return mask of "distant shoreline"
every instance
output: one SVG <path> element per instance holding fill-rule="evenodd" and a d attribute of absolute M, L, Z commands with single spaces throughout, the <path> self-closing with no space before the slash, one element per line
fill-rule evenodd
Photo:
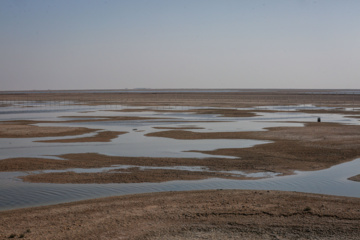
<path fill-rule="evenodd" d="M 287 93 L 291 93 L 298 92 L 296 93 L 321 94 L 360 94 L 360 89 L 293 89 L 263 88 L 252 88 L 236 89 L 226 88 L 222 89 L 194 88 L 182 88 L 176 89 L 166 88 L 162 89 L 142 88 L 135 88 L 133 89 L 85 89 L 63 90 L 10 90 L 0 91 L 0 95 L 3 94 L 26 94 L 57 93 L 227 93 L 225 92 L 234 93 L 258 93 L 262 92 L 266 93 L 277 92 Z"/>

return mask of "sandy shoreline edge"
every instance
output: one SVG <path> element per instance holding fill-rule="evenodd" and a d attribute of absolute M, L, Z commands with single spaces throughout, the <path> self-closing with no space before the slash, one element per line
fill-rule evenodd
<path fill-rule="evenodd" d="M 290 192 L 267 191 L 231 190 L 212 190 L 210 191 L 173 192 L 160 193 L 140 194 L 91 200 L 48 206 L 14 210 L 0 212 L 0 220 L 1 238 L 6 239 L 12 237 L 24 237 L 28 239 L 141 239 L 231 239 L 236 238 L 253 239 L 358 239 L 360 232 L 358 225 L 360 218 L 360 198 L 354 198 Z"/>

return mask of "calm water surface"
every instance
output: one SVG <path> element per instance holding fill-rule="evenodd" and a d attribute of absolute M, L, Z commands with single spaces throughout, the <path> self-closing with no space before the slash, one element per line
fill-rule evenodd
<path fill-rule="evenodd" d="M 61 138 L 29 138 L 25 139 L 7 138 L 0 138 L 0 159 L 19 157 L 45 157 L 69 153 L 95 152 L 108 155 L 123 156 L 178 157 L 190 157 L 203 158 L 209 156 L 205 154 L 185 152 L 189 150 L 211 150 L 221 148 L 249 147 L 259 144 L 267 143 L 266 141 L 217 139 L 211 140 L 180 140 L 150 137 L 144 137 L 148 133 L 158 131 L 164 131 L 153 127 L 198 127 L 202 129 L 191 129 L 190 131 L 206 132 L 229 131 L 264 131 L 264 128 L 280 126 L 303 126 L 296 121 L 316 121 L 317 117 L 321 117 L 322 121 L 335 122 L 346 124 L 359 124 L 359 120 L 336 114 L 308 114 L 296 112 L 300 108 L 316 109 L 316 106 L 283 106 L 265 107 L 283 109 L 287 107 L 288 111 L 277 113 L 259 113 L 257 117 L 247 118 L 226 118 L 213 115 L 200 115 L 188 113 L 173 112 L 161 113 L 150 110 L 139 112 L 122 112 L 104 111 L 104 106 L 91 107 L 87 106 L 80 106 L 72 107 L 66 106 L 50 107 L 41 105 L 30 108 L 0 108 L 0 120 L 50 120 L 62 121 L 87 116 L 122 116 L 157 117 L 157 120 L 118 121 L 102 122 L 38 124 L 42 126 L 76 126 L 115 131 L 125 131 L 129 133 L 120 136 L 109 143 L 78 143 L 74 144 L 58 143 L 38 143 L 33 141 Z M 360 183 L 347 180 L 346 178 L 359 174 L 360 164 L 360 158 L 356 160 L 335 166 L 325 170 L 310 172 L 299 172 L 291 176 L 274 176 L 270 178 L 259 180 L 237 180 L 211 179 L 196 181 L 173 181 L 161 183 L 111 184 L 45 184 L 25 183 L 16 177 L 28 174 L 23 172 L 0 173 L 0 210 L 46 205 L 102 197 L 128 194 L 154 192 L 211 189 L 254 189 L 295 191 L 356 197 L 360 197 Z M 168 108 L 169 110 L 192 109 L 188 107 Z M 94 134 L 85 134 L 77 137 L 91 136 Z M 189 170 L 200 171 L 195 168 Z M 74 116 L 65 118 L 62 116 Z M 186 168 L 185 165 L 178 168 Z"/>

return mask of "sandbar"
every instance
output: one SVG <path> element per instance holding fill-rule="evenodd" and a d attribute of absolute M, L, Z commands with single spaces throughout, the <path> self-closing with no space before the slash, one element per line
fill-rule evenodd
<path fill-rule="evenodd" d="M 42 127 L 24 124 L 0 124 L 0 138 L 28 138 L 45 137 L 66 136 L 81 135 L 86 133 L 90 133 L 96 131 L 96 129 L 90 129 L 82 127 Z"/>
<path fill-rule="evenodd" d="M 197 239 L 330 239 L 358 239 L 360 232 L 359 224 L 360 218 L 360 198 L 329 196 L 291 192 L 236 190 L 214 190 L 210 191 L 170 192 L 132 195 L 91 200 L 48 206 L 6 211 L 1 212 L 0 225 L 0 238 L 7 239 L 12 237 L 30 239 L 170 239 L 174 240 Z"/>

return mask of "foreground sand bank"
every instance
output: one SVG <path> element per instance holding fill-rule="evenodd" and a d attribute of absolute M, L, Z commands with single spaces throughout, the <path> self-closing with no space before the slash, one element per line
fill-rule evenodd
<path fill-rule="evenodd" d="M 0 237 L 6 239 L 12 236 L 28 239 L 358 239 L 360 232 L 359 224 L 360 218 L 360 199 L 352 198 L 288 192 L 267 191 L 214 190 L 212 191 L 177 192 L 144 194 L 115 197 L 33 208 L 7 211 L 1 212 L 0 225 L 1 233 Z"/>

